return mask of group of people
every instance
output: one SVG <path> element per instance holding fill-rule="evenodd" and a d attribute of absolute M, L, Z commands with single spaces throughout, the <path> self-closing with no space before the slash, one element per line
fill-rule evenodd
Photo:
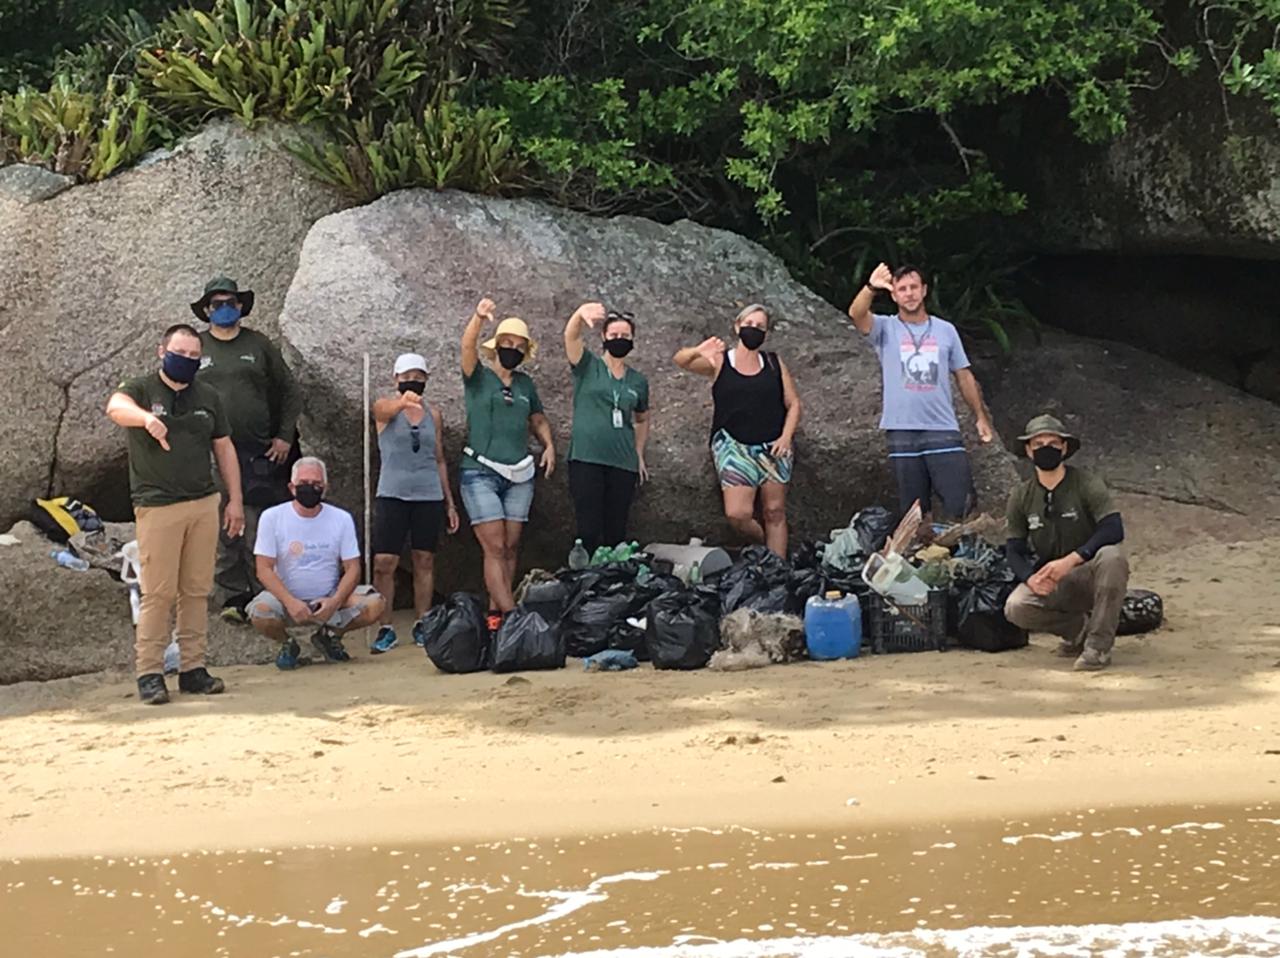
<path fill-rule="evenodd" d="M 361 553 L 352 514 L 325 501 L 329 479 L 323 461 L 300 453 L 296 427 L 302 405 L 300 391 L 276 344 L 242 323 L 254 307 L 253 293 L 220 276 L 190 308 L 205 330 L 183 322 L 165 329 L 158 351 L 159 369 L 122 383 L 108 400 L 107 415 L 126 430 L 143 591 L 135 641 L 139 696 L 147 704 L 169 701 L 162 662 L 176 608 L 180 692 L 211 694 L 224 689 L 205 667 L 208 595 L 217 585 L 224 619 L 247 623 L 278 644 L 277 667 L 287 671 L 309 661 L 296 638 L 304 630 L 323 661 L 346 661 L 343 633 L 379 624 L 371 652 L 384 653 L 399 644 L 391 619 L 396 573 L 408 541 L 418 621 L 430 606 L 439 538 L 462 525 L 443 444 L 443 412 L 425 398 L 431 370 L 418 352 L 396 357 L 391 391 L 372 404 L 380 464 L 372 527 L 372 585 L 361 584 Z M 1007 616 L 1018 625 L 1056 632 L 1081 670 L 1106 667 L 1127 579 L 1121 520 L 1100 480 L 1064 464 L 1080 443 L 1056 419 L 1040 417 L 1021 438 L 1036 475 L 1009 498 L 1010 559 L 1024 581 L 1009 599 Z M 919 267 L 879 265 L 848 307 L 851 324 L 874 348 L 882 364 L 883 428 L 902 511 L 917 501 L 943 519 L 960 519 L 974 506 L 974 482 L 952 399 L 952 380 L 973 412 L 982 443 L 996 435 L 956 327 L 926 311 L 927 285 Z M 465 324 L 460 351 L 467 433 L 457 478 L 463 508 L 481 549 L 492 631 L 512 609 L 519 543 L 534 497 L 536 472 L 550 478 L 558 464 L 553 432 L 532 377 L 521 367 L 535 357 L 539 346 L 524 319 L 497 319 L 495 302 L 483 298 Z M 736 314 L 731 343 L 715 336 L 675 353 L 678 367 L 711 380 L 713 407 L 709 446 L 729 524 L 742 538 L 787 555 L 786 494 L 803 407 L 791 370 L 777 353 L 764 349 L 773 323 L 768 308 L 755 302 Z M 637 486 L 648 480 L 649 384 L 628 361 L 636 342 L 637 318 L 586 302 L 567 319 L 562 339 L 574 386 L 568 472 L 578 536 L 589 551 L 626 540 Z M 896 314 L 875 314 L 872 303 L 882 293 L 894 300 Z M 531 432 L 542 447 L 537 459 L 529 450 Z"/>

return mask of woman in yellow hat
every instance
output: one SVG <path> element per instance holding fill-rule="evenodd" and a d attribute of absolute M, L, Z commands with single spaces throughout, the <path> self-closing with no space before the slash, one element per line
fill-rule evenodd
<path fill-rule="evenodd" d="M 481 332 L 495 321 L 495 304 L 487 298 L 480 301 L 463 334 L 461 356 L 468 435 L 460 472 L 461 497 L 484 556 L 484 576 L 490 604 L 489 627 L 496 632 L 504 615 L 514 608 L 513 585 L 516 573 L 518 544 L 533 500 L 535 463 L 528 451 L 528 434 L 531 427 L 544 449 L 539 463 L 549 478 L 555 468 L 556 454 L 552 432 L 532 379 L 517 367 L 536 356 L 537 347 L 524 320 L 513 317 L 502 320 L 492 337 L 480 345 Z"/>

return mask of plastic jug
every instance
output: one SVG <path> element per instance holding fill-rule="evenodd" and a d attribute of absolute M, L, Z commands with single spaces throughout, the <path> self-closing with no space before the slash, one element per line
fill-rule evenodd
<path fill-rule="evenodd" d="M 876 592 L 902 605 L 919 605 L 927 602 L 929 586 L 917 576 L 914 568 L 899 553 L 891 552 L 887 555 L 873 554 L 863 567 L 862 578 Z"/>
<path fill-rule="evenodd" d="M 811 596 L 806 603 L 804 622 L 805 639 L 810 658 L 817 660 L 832 660 L 842 658 L 854 658 L 859 655 L 862 638 L 862 619 L 860 605 L 856 596 L 852 595 L 845 596 L 835 590 L 822 596 Z"/>

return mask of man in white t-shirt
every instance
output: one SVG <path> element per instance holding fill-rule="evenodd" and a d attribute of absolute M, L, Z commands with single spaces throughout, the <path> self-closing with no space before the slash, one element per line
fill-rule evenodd
<path fill-rule="evenodd" d="M 350 657 L 343 646 L 341 635 L 377 622 L 385 601 L 371 586 L 359 586 L 361 574 L 360 552 L 353 517 L 346 511 L 322 501 L 327 487 L 327 470 L 322 460 L 305 456 L 294 463 L 289 489 L 293 500 L 268 509 L 260 517 L 255 545 L 256 573 L 265 588 L 246 607 L 253 628 L 282 645 L 275 664 L 282 670 L 291 670 L 310 660 L 302 657 L 298 643 L 289 634 L 290 627 L 315 627 L 310 642 L 326 662 L 347 661 Z"/>

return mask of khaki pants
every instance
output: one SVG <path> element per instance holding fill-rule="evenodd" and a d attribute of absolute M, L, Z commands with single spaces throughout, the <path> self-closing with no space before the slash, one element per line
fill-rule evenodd
<path fill-rule="evenodd" d="M 163 673 L 164 652 L 170 640 L 170 616 L 176 604 L 176 628 L 181 657 L 181 672 L 205 665 L 208 621 L 208 596 L 211 591 L 219 531 L 219 497 L 216 493 L 200 499 L 163 506 L 135 508 L 137 541 L 139 546 L 141 605 L 136 632 L 136 674 Z"/>
<path fill-rule="evenodd" d="M 1006 601 L 1005 616 L 1011 622 L 1024 630 L 1054 634 L 1073 644 L 1078 643 L 1102 653 L 1109 653 L 1114 644 L 1118 622 L 1128 585 L 1129 567 L 1125 552 L 1121 546 L 1107 546 L 1100 549 L 1093 559 L 1076 568 L 1061 580 L 1053 593 L 1044 597 L 1036 595 L 1025 583 L 1018 586 Z"/>

